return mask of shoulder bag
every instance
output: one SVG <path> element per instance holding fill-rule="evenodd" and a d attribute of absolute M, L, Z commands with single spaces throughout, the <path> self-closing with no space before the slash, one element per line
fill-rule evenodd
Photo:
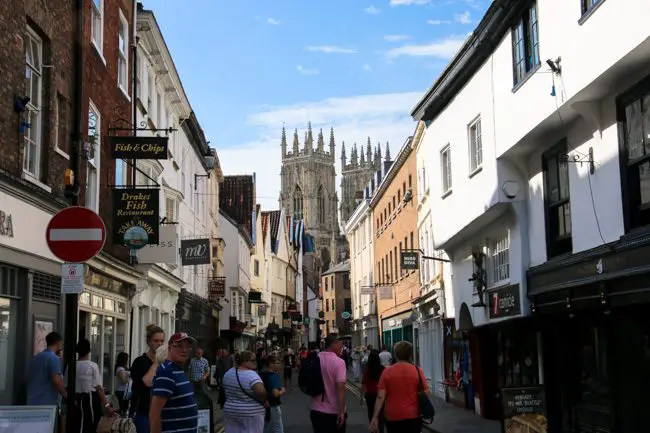
<path fill-rule="evenodd" d="M 418 402 L 420 413 L 423 423 L 428 424 L 432 424 L 435 414 L 435 410 L 425 390 L 422 378 L 422 376 L 418 367 L 414 365 L 417 373 L 419 382 L 418 387 Z"/>
<path fill-rule="evenodd" d="M 236 368 L 235 367 L 235 372 L 236 378 L 240 388 L 244 394 L 256 402 L 261 405 L 262 405 L 266 404 L 260 398 L 254 395 L 249 394 L 244 388 L 241 383 L 238 373 L 238 369 Z"/>

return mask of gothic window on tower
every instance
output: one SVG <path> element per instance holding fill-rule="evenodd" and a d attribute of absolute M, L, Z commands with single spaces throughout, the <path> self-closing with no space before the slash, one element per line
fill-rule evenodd
<path fill-rule="evenodd" d="M 297 219 L 303 219 L 303 196 L 302 191 L 299 186 L 296 186 L 293 197 L 293 201 L 294 215 Z"/>
<path fill-rule="evenodd" d="M 319 188 L 317 195 L 318 211 L 318 220 L 320 224 L 324 224 L 326 215 L 325 208 L 325 196 L 322 184 Z"/>

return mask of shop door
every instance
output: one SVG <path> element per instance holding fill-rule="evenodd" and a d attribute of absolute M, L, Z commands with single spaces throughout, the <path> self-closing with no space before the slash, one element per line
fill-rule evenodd
<path fill-rule="evenodd" d="M 397 328 L 392 330 L 392 339 L 393 345 L 403 340 L 403 328 Z"/>
<path fill-rule="evenodd" d="M 383 334 L 383 343 L 386 348 L 388 348 L 389 351 L 392 351 L 392 336 L 391 331 L 384 331 Z"/>
<path fill-rule="evenodd" d="M 413 327 L 412 325 L 408 325 L 403 328 L 403 340 L 406 341 L 413 343 L 414 342 L 413 335 Z"/>

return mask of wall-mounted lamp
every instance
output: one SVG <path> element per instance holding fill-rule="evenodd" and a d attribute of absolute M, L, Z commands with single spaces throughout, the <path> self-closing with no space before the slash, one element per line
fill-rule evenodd
<path fill-rule="evenodd" d="M 210 175 L 215 163 L 215 157 L 211 155 L 210 156 L 206 156 L 204 157 L 206 166 L 207 168 L 207 174 L 194 174 L 195 181 L 194 184 L 194 189 L 196 192 L 197 188 L 198 178 L 201 177 L 210 178 Z"/>
<path fill-rule="evenodd" d="M 554 60 L 550 59 L 549 58 L 546 62 L 549 67 L 554 74 L 560 75 L 562 72 L 561 61 L 561 57 L 556 57 L 558 58 Z"/>

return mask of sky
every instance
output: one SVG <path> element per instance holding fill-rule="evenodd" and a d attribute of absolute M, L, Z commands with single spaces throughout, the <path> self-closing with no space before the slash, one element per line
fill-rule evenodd
<path fill-rule="evenodd" d="M 143 0 L 144 7 L 154 12 L 193 109 L 212 147 L 216 148 L 224 175 L 257 173 L 257 200 L 266 210 L 277 209 L 280 186 L 281 150 L 280 145 L 282 125 L 286 126 L 290 140 L 294 128 L 298 128 L 301 143 L 309 120 L 316 132 L 322 127 L 327 139 L 330 126 L 335 130 L 337 161 L 336 167 L 340 182 L 340 150 L 344 140 L 349 156 L 352 143 L 364 144 L 369 136 L 373 143 L 390 143 L 393 156 L 413 132 L 416 125 L 410 116 L 411 109 L 423 96 L 475 27 L 491 0 Z"/>

